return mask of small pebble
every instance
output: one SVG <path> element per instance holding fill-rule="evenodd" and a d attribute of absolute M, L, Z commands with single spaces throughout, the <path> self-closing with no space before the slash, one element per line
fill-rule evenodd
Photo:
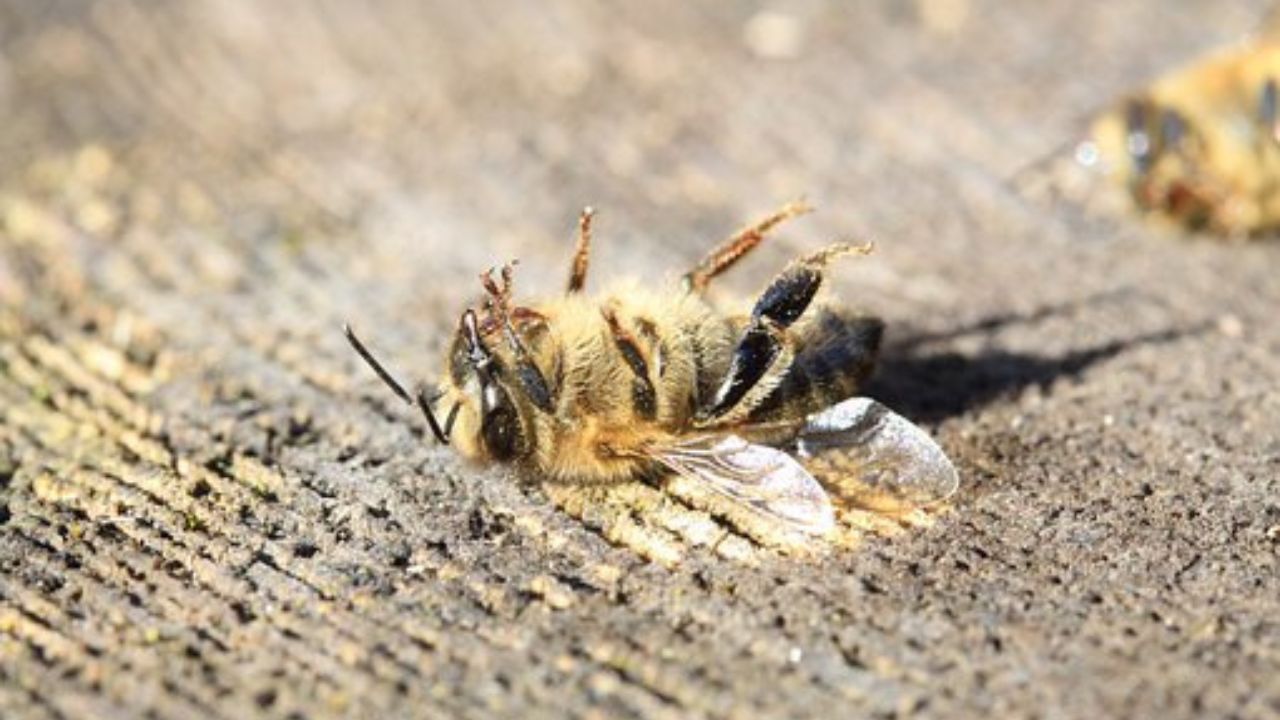
<path fill-rule="evenodd" d="M 1244 332 L 1244 323 L 1239 317 L 1233 314 L 1227 314 L 1217 318 L 1217 328 L 1220 333 L 1229 338 L 1238 338 L 1242 336 Z"/>
<path fill-rule="evenodd" d="M 744 26 L 743 37 L 747 48 L 756 56 L 765 59 L 792 59 L 798 56 L 803 45 L 805 32 L 803 25 L 799 19 L 791 15 L 774 11 L 761 11 L 750 18 Z"/>

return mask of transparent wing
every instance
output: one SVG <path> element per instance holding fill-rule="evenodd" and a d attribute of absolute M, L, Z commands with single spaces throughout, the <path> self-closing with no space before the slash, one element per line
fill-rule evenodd
<path fill-rule="evenodd" d="M 818 535 L 826 533 L 835 526 L 834 512 L 826 492 L 802 465 L 783 450 L 749 443 L 736 435 L 708 435 L 685 439 L 650 449 L 648 454 L 667 468 L 739 504 L 747 509 L 807 533 Z"/>
<path fill-rule="evenodd" d="M 852 398 L 808 417 L 796 441 L 796 453 L 801 463 L 841 500 L 874 510 L 892 510 L 929 505 L 945 499 L 955 492 L 959 484 L 957 472 L 943 451 L 925 431 L 872 399 Z"/>

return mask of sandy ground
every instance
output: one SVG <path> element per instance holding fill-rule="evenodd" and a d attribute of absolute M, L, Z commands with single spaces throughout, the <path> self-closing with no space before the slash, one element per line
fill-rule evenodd
<path fill-rule="evenodd" d="M 0 4 L 0 708 L 3 718 L 540 716 L 545 717 L 1275 717 L 1280 715 L 1280 322 L 1280 246 L 1180 238 L 1024 189 L 1025 169 L 1069 146 L 1093 111 L 1159 72 L 1245 34 L 1264 10 L 1258 2 L 1004 3 L 969 1 L 606 6 L 577 1 L 535 11 L 500 3 L 186 2 L 9 2 Z M 889 321 L 889 347 L 869 393 L 932 430 L 959 465 L 965 484 L 949 509 L 916 526 L 851 517 L 839 545 L 806 558 L 771 547 L 767 538 L 645 485 L 583 491 L 460 464 L 357 363 L 338 331 L 350 319 L 396 368 L 427 379 L 459 309 L 475 295 L 475 272 L 518 256 L 520 292 L 550 292 L 564 281 L 575 213 L 587 202 L 599 208 L 593 288 L 624 274 L 655 282 L 680 272 L 731 229 L 800 195 L 817 204 L 725 279 L 724 297 L 748 296 L 788 259 L 840 236 L 875 239 L 876 255 L 840 266 L 833 292 Z"/>

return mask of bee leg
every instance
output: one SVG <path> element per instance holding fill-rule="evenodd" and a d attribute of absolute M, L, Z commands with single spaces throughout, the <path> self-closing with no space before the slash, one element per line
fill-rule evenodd
<path fill-rule="evenodd" d="M 816 412 L 856 395 L 873 371 L 883 335 L 884 323 L 877 318 L 839 309 L 823 308 L 819 316 L 797 339 L 798 350 L 789 370 L 776 390 L 751 410 L 749 420 L 754 425 L 781 417 L 785 408 L 800 409 L 805 414 Z"/>
<path fill-rule="evenodd" d="M 532 360 L 524 344 L 513 327 L 508 307 L 512 276 L 512 264 L 503 268 L 501 275 L 504 284 L 500 287 L 494 282 L 491 271 L 481 275 L 482 283 L 490 296 L 488 320 L 492 325 L 486 325 L 485 329 L 501 327 L 504 339 L 515 358 L 515 376 L 524 392 L 534 405 L 545 412 L 552 412 L 554 402 L 553 394 L 545 378 Z M 481 331 L 473 311 L 468 310 L 463 316 L 462 325 L 467 334 L 473 366 L 478 370 L 486 370 L 494 361 L 480 339 Z"/>
<path fill-rule="evenodd" d="M 545 412 L 552 412 L 554 405 L 553 393 L 543 374 L 534 362 L 509 320 L 504 320 L 504 338 L 515 359 L 514 373 L 524 393 L 535 406 Z"/>
<path fill-rule="evenodd" d="M 686 290 L 691 292 L 704 290 L 712 278 L 727 270 L 750 251 L 759 245 L 769 231 L 785 220 L 810 212 L 813 208 L 803 201 L 797 201 L 786 204 L 778 211 L 755 224 L 743 229 L 708 253 L 693 269 L 686 273 L 683 280 Z"/>
<path fill-rule="evenodd" d="M 869 254 L 874 247 L 869 243 L 857 246 L 841 243 L 831 245 L 792 263 L 772 281 L 757 301 L 752 311 L 752 319 L 767 318 L 787 328 L 798 319 L 808 307 L 821 285 L 825 266 L 837 257 L 850 254 Z"/>
<path fill-rule="evenodd" d="M 574 294 L 579 292 L 584 288 L 589 262 L 591 235 L 591 226 L 595 211 L 589 206 L 582 210 L 578 222 L 578 231 L 567 289 L 567 294 Z"/>
<path fill-rule="evenodd" d="M 531 308 L 523 306 L 517 306 L 512 308 L 509 314 L 510 320 L 517 326 L 524 328 L 528 327 L 545 326 L 548 321 L 547 316 Z"/>
<path fill-rule="evenodd" d="M 700 424 L 729 423 L 746 417 L 784 378 L 794 357 L 793 341 L 786 329 L 803 315 L 820 287 L 825 266 L 833 259 L 846 254 L 871 252 L 871 245 L 854 246 L 846 244 L 835 244 L 793 263 L 773 280 L 755 304 L 748 325 L 735 348 L 728 373 L 712 398 L 710 406 L 698 410 L 695 420 Z"/>
<path fill-rule="evenodd" d="M 739 340 L 727 375 L 711 399 L 711 406 L 699 409 L 695 414 L 694 422 L 696 426 L 730 425 L 746 418 L 753 408 L 764 400 L 784 378 L 794 358 L 792 339 L 784 327 L 766 317 L 752 321 Z"/>
<path fill-rule="evenodd" d="M 657 411 L 657 396 L 649 374 L 649 367 L 644 355 L 634 337 L 621 326 L 614 310 L 606 307 L 602 310 L 602 314 L 608 325 L 616 347 L 634 376 L 632 384 L 632 400 L 635 411 L 642 419 L 651 420 L 655 418 Z"/>
<path fill-rule="evenodd" d="M 518 260 L 513 260 L 500 268 L 500 282 L 493 277 L 495 268 L 491 268 L 479 274 L 479 279 L 486 296 L 484 300 L 484 316 L 481 322 L 481 329 L 486 334 L 496 329 L 504 322 L 511 311 L 511 305 L 514 267 L 518 264 Z"/>

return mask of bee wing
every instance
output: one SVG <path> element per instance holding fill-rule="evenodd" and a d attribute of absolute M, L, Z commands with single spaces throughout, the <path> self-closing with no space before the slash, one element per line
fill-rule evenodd
<path fill-rule="evenodd" d="M 802 463 L 842 500 L 873 510 L 897 510 L 928 505 L 944 500 L 955 492 L 959 484 L 958 474 L 944 452 L 925 431 L 874 400 L 859 397 L 849 399 L 808 417 L 796 441 L 796 453 Z"/>
<path fill-rule="evenodd" d="M 784 451 L 763 445 L 753 444 L 735 435 L 725 434 L 694 437 L 649 449 L 648 454 L 665 467 L 737 503 L 747 509 L 806 533 L 820 535 L 832 530 L 835 523 L 834 512 L 827 494 L 815 479 L 799 462 Z"/>

